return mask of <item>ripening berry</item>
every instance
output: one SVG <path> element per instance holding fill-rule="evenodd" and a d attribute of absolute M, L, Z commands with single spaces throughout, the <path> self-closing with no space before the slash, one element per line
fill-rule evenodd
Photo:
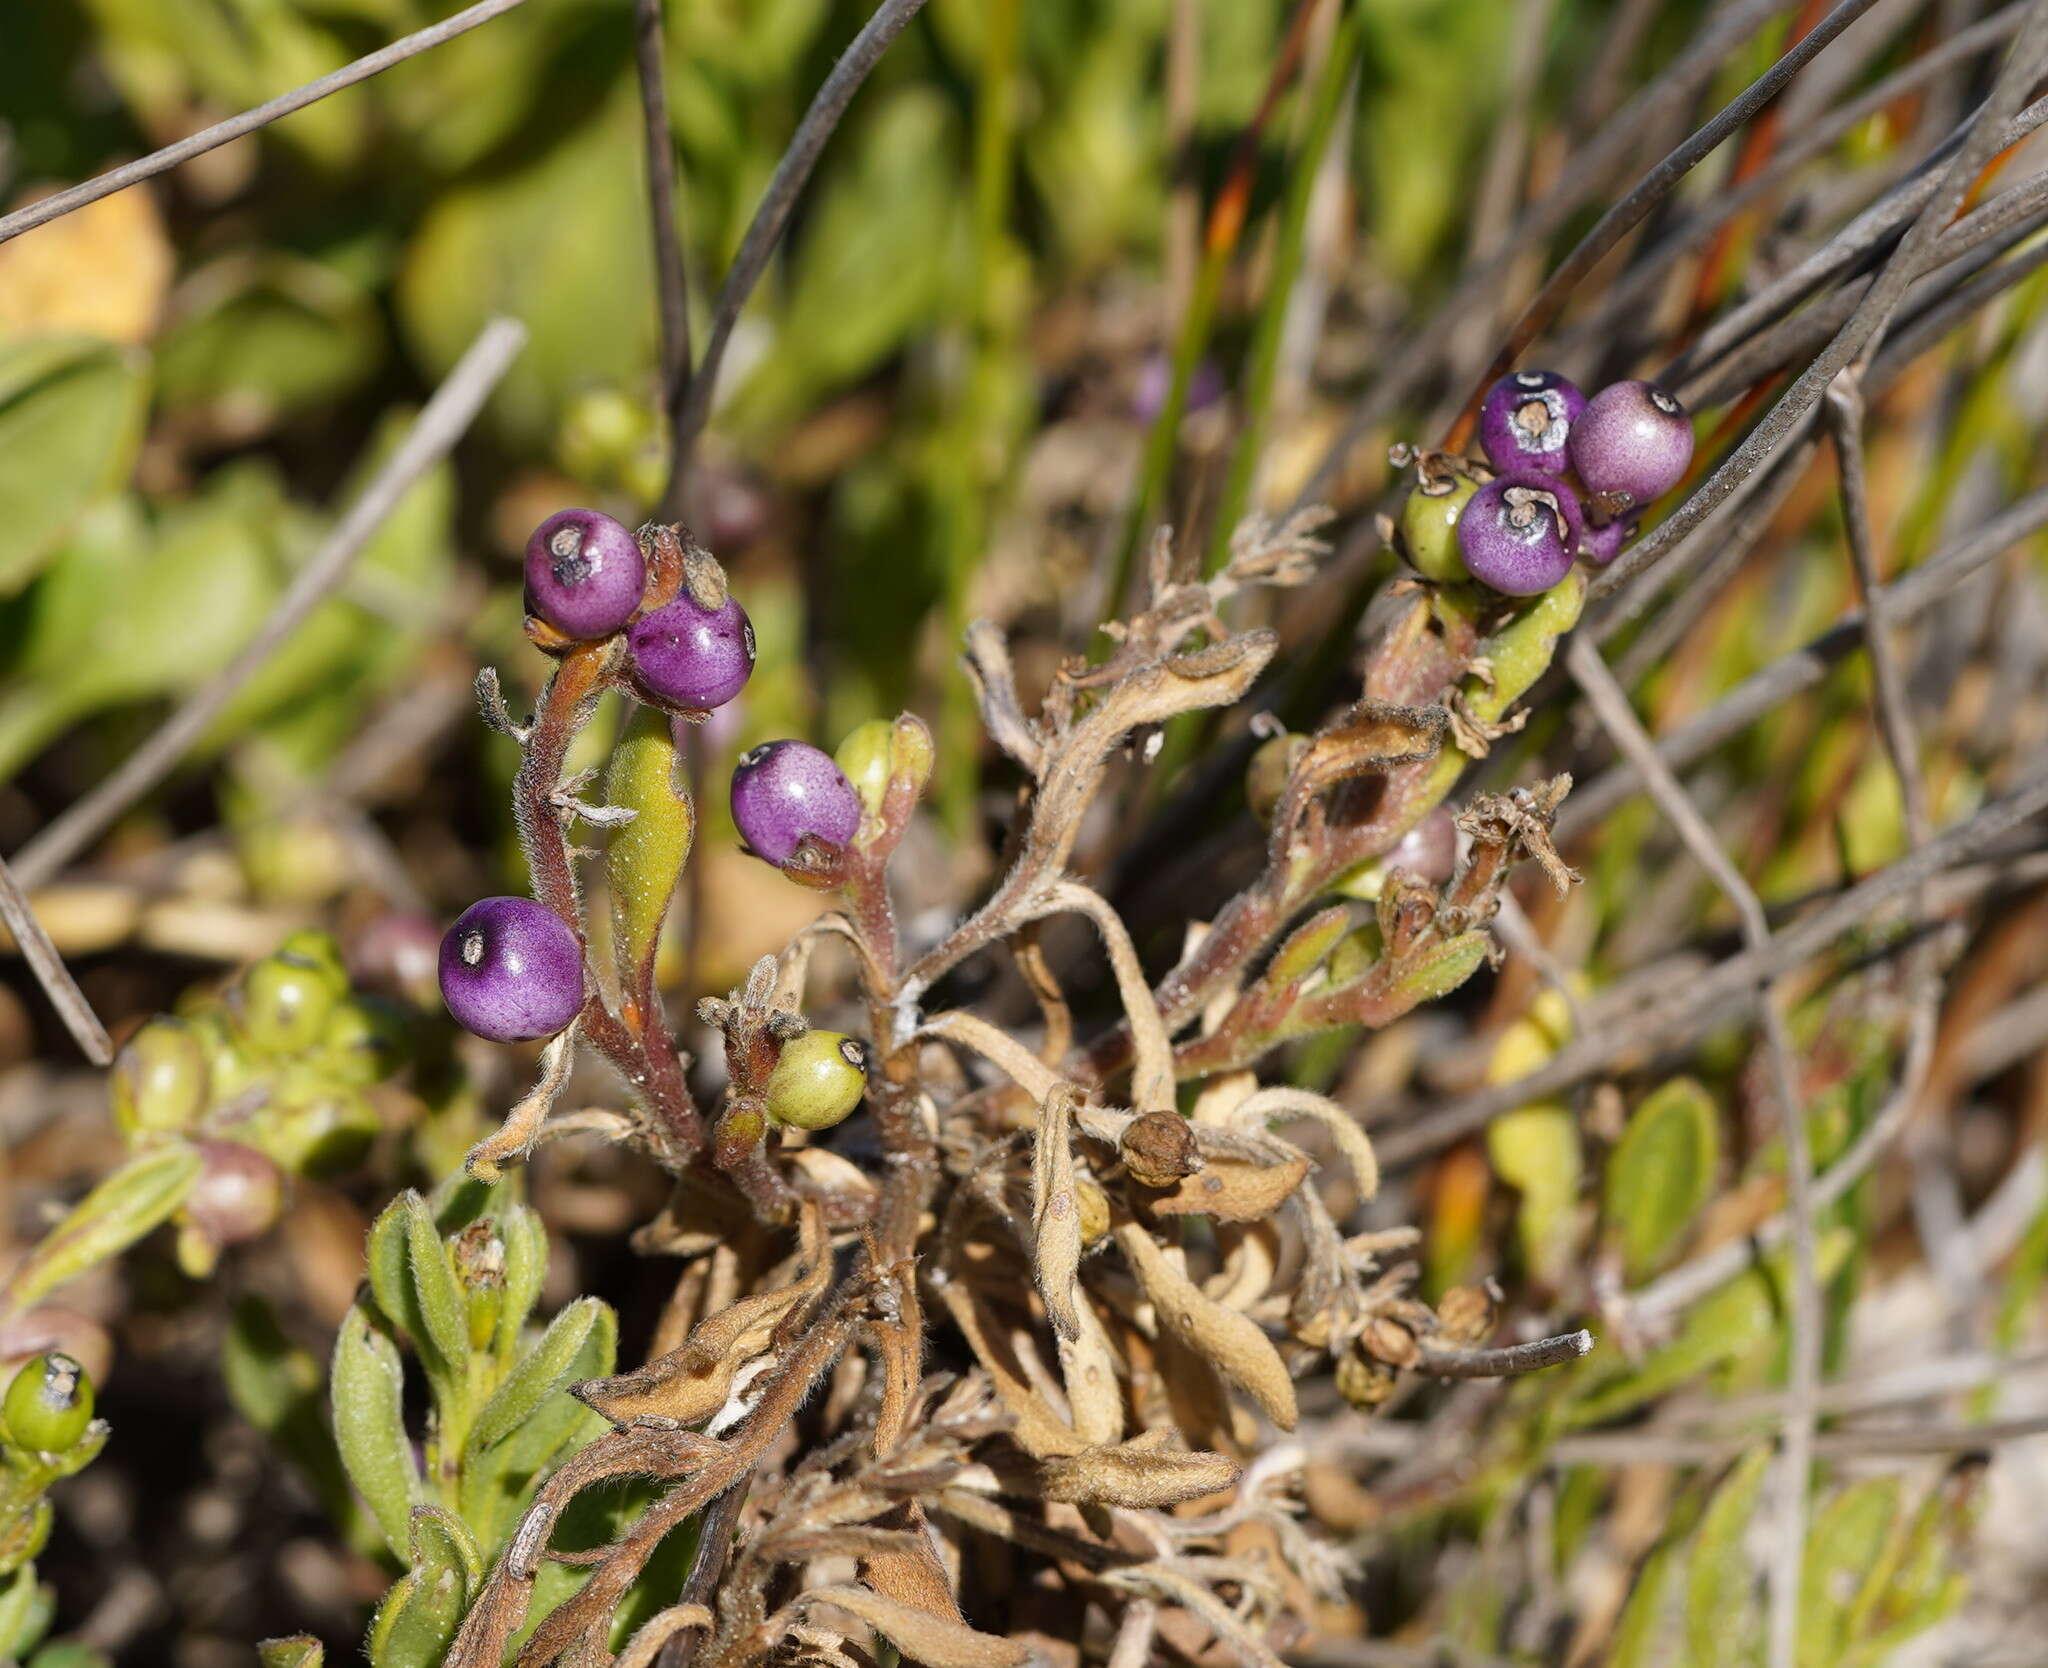
<path fill-rule="evenodd" d="M 254 1048 L 267 1054 L 294 1056 L 306 1052 L 317 1043 L 333 1012 L 337 996 L 335 973 L 296 952 L 281 952 L 250 965 L 231 1001 L 243 1034 Z"/>
<path fill-rule="evenodd" d="M 1589 493 L 1627 498 L 1627 505 L 1641 507 L 1673 488 L 1682 479 L 1692 456 L 1694 437 L 1690 418 L 1677 400 L 1645 381 L 1627 381 L 1609 385 L 1594 396 L 1571 431 L 1569 446 L 1572 464 Z"/>
<path fill-rule="evenodd" d="M 526 546 L 525 565 L 527 610 L 572 639 L 605 638 L 625 625 L 639 605 L 645 585 L 645 560 L 636 536 L 618 520 L 596 511 L 571 507 L 551 515 L 537 527 Z"/>
<path fill-rule="evenodd" d="M 577 934 L 554 912 L 527 898 L 502 896 L 483 899 L 464 912 L 443 939 L 438 963 L 442 996 L 452 1016 L 468 1030 L 490 1041 L 508 1042 L 554 1036 L 568 1026 L 580 1011 L 584 997 L 583 954 Z"/>
<path fill-rule="evenodd" d="M 1461 516 L 1480 485 L 1464 473 L 1425 477 L 1404 501 L 1399 524 L 1400 544 L 1411 565 L 1425 578 L 1440 583 L 1463 582 L 1468 576 L 1458 548 L 1457 529 Z"/>
<path fill-rule="evenodd" d="M 747 683 L 755 664 L 756 646 L 753 628 L 744 610 L 730 594 L 717 610 L 706 610 L 686 589 L 670 602 L 634 621 L 627 636 L 634 672 L 642 687 L 659 702 L 695 711 L 710 711 L 733 699 Z"/>
<path fill-rule="evenodd" d="M 198 1143 L 203 1165 L 182 1205 L 185 1217 L 210 1246 L 217 1250 L 259 1238 L 278 1222 L 283 1203 L 283 1178 L 275 1161 L 247 1145 L 231 1142 L 206 1141 Z"/>
<path fill-rule="evenodd" d="M 1381 860 L 1386 870 L 1399 869 L 1428 884 L 1440 886 L 1451 879 L 1456 867 L 1457 833 L 1454 816 L 1446 806 L 1434 808 L 1400 838 Z"/>
<path fill-rule="evenodd" d="M 1618 517 L 1598 526 L 1586 526 L 1581 547 L 1582 554 L 1595 565 L 1604 566 L 1612 562 L 1637 531 L 1638 523 L 1634 517 Z"/>
<path fill-rule="evenodd" d="M 1535 472 L 1553 476 L 1563 474 L 1570 465 L 1568 439 L 1589 401 L 1575 384 L 1551 371 L 1530 370 L 1511 373 L 1493 384 L 1480 408 L 1478 431 L 1483 452 L 1496 468 L 1504 472 Z"/>
<path fill-rule="evenodd" d="M 1465 567 L 1472 577 L 1506 595 L 1522 596 L 1539 594 L 1562 580 L 1571 568 L 1581 538 L 1582 520 L 1576 499 L 1564 484 L 1538 475 L 1503 475 L 1480 489 L 1467 506 L 1458 523 L 1458 540 Z"/>
<path fill-rule="evenodd" d="M 731 808 L 739 833 L 756 854 L 779 867 L 794 857 L 805 835 L 814 835 L 830 844 L 842 846 L 851 841 L 861 822 L 861 800 L 832 757 L 801 741 L 779 740 L 754 747 L 739 758 L 731 782 Z"/>
<path fill-rule="evenodd" d="M 840 1123 L 856 1108 L 866 1089 L 867 1046 L 860 1040 L 844 1033 L 810 1030 L 786 1043 L 766 1085 L 768 1115 L 777 1123 L 814 1132 Z"/>
<path fill-rule="evenodd" d="M 91 1381 L 78 1361 L 68 1355 L 52 1351 L 28 1360 L 9 1383 L 0 1410 L 9 1437 L 18 1447 L 41 1453 L 61 1453 L 80 1441 L 93 1417 L 94 1393 Z"/>
<path fill-rule="evenodd" d="M 374 996 L 351 997 L 337 1006 L 321 1039 L 320 1061 L 335 1082 L 356 1087 L 368 1087 L 389 1078 L 402 1062 L 406 1044 L 406 1013 L 397 1004 Z"/>
<path fill-rule="evenodd" d="M 175 1018 L 159 1017 L 143 1025 L 125 1044 L 115 1062 L 109 1080 L 109 1097 L 116 1121 L 125 1132 L 185 1129 L 198 1118 L 209 1102 L 211 1073 L 203 1044 L 190 1026 Z"/>

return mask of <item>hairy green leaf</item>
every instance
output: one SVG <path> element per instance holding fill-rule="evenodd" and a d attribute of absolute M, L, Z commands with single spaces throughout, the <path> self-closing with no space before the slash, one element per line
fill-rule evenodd
<path fill-rule="evenodd" d="M 1608 1161 L 1604 1192 L 1604 1212 L 1619 1241 L 1625 1271 L 1632 1281 L 1641 1281 L 1669 1256 L 1711 1194 L 1719 1158 L 1719 1132 L 1714 1103 L 1703 1087 L 1691 1078 L 1679 1078 L 1662 1085 L 1636 1109 Z"/>
<path fill-rule="evenodd" d="M 1699 1526 L 1690 1554 L 1686 1588 L 1685 1629 L 1688 1668 L 1719 1668 L 1742 1659 L 1742 1642 L 1752 1626 L 1751 1590 L 1754 1568 L 1742 1542 L 1769 1471 L 1773 1450 L 1765 1445 L 1744 1456 L 1719 1484 Z"/>
<path fill-rule="evenodd" d="M 360 1304 L 352 1307 L 337 1336 L 331 1376 L 331 1399 L 336 1443 L 348 1475 L 369 1508 L 393 1553 L 407 1555 L 410 1512 L 421 1501 L 422 1485 L 403 1418 L 403 1369 L 397 1346 Z"/>
<path fill-rule="evenodd" d="M 200 1152 L 188 1143 L 175 1141 L 140 1151 L 98 1184 L 41 1240 L 9 1277 L 0 1301 L 16 1312 L 31 1307 L 60 1287 L 125 1250 L 171 1216 L 184 1199 L 203 1166 Z"/>

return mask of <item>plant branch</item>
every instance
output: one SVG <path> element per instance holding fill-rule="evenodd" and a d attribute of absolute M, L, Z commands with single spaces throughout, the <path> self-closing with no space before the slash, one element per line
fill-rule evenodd
<path fill-rule="evenodd" d="M 889 46 L 923 7 L 926 0 L 884 0 L 832 69 L 807 110 L 780 161 L 716 298 L 705 348 L 672 431 L 672 467 L 677 480 L 685 474 L 694 444 L 707 419 L 726 348 L 740 313 L 772 255 L 797 200 L 829 138 L 858 89 Z M 680 489 L 671 481 L 671 494 Z"/>
<path fill-rule="evenodd" d="M 523 4 L 525 0 L 481 0 L 478 4 L 388 45 L 322 77 L 132 162 L 27 206 L 0 219 L 0 244 L 250 133 L 456 37 Z"/>
<path fill-rule="evenodd" d="M 368 541 L 413 485 L 446 455 L 469 426 L 527 338 L 524 325 L 500 316 L 489 321 L 425 406 L 399 446 L 346 511 L 282 595 L 259 631 L 231 662 L 186 699 L 141 746 L 95 788 L 44 828 L 14 859 L 17 877 L 27 889 L 44 884 L 165 778 L 236 694 L 345 578 Z"/>
<path fill-rule="evenodd" d="M 6 862 L 0 859 L 0 919 L 80 1049 L 96 1067 L 110 1065 L 114 1054 L 108 1034 L 29 905 L 29 901 Z"/>
<path fill-rule="evenodd" d="M 680 414 L 690 384 L 692 355 L 687 282 L 677 210 L 675 147 L 668 114 L 664 61 L 664 17 L 662 0 L 635 0 L 636 68 L 643 114 L 649 221 L 656 271 L 662 371 L 662 407 L 669 426 L 671 452 L 668 479 L 655 513 L 657 521 L 672 522 L 680 518 L 683 471 Z"/>

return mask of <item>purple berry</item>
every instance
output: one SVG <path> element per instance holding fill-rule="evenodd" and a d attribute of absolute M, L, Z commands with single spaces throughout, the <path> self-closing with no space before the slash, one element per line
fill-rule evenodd
<path fill-rule="evenodd" d="M 1588 526 L 1584 532 L 1581 548 L 1587 559 L 1599 567 L 1611 563 L 1637 531 L 1638 523 L 1635 517 L 1616 517 L 1599 526 Z"/>
<path fill-rule="evenodd" d="M 806 834 L 842 846 L 851 841 L 861 822 L 861 805 L 856 792 L 830 755 L 801 741 L 783 740 L 760 745 L 741 755 L 732 778 L 731 803 L 735 823 L 751 850 L 778 867 L 792 859 Z"/>
<path fill-rule="evenodd" d="M 441 942 L 438 973 L 443 998 L 452 1016 L 468 1030 L 490 1041 L 509 1042 L 553 1036 L 566 1028 L 581 1010 L 584 997 L 583 952 L 577 934 L 554 912 L 527 898 L 503 896 L 481 899 L 462 914 Z"/>
<path fill-rule="evenodd" d="M 730 594 L 717 610 L 706 609 L 686 589 L 669 603 L 634 622 L 627 637 L 638 682 L 657 699 L 689 710 L 710 711 L 730 701 L 746 685 L 755 664 L 755 637 L 747 614 Z"/>
<path fill-rule="evenodd" d="M 592 639 L 610 635 L 626 623 L 640 603 L 645 581 L 645 561 L 636 536 L 619 521 L 591 509 L 565 509 L 544 520 L 529 539 L 525 561 L 527 609 L 572 639 Z"/>
<path fill-rule="evenodd" d="M 1464 509 L 1457 526 L 1460 553 L 1471 576 L 1497 591 L 1514 596 L 1534 595 L 1549 589 L 1569 573 L 1584 531 L 1580 507 L 1568 487 L 1543 475 L 1503 475 L 1479 489 Z"/>
<path fill-rule="evenodd" d="M 1570 433 L 1569 448 L 1573 465 L 1588 492 L 1616 501 L 1615 509 L 1645 506 L 1682 480 L 1694 450 L 1692 422 L 1677 400 L 1645 381 L 1625 381 L 1608 386 L 1593 397 Z"/>
<path fill-rule="evenodd" d="M 1437 806 L 1398 840 L 1381 861 L 1386 869 L 1399 868 L 1427 883 L 1439 886 L 1450 880 L 1456 869 L 1457 832 L 1453 815 L 1446 807 Z"/>
<path fill-rule="evenodd" d="M 1504 472 L 1531 471 L 1561 476 L 1569 466 L 1568 439 L 1588 402 L 1579 388 L 1569 380 L 1547 370 L 1514 371 L 1493 385 L 1481 406 L 1478 431 L 1483 451 L 1495 468 Z"/>

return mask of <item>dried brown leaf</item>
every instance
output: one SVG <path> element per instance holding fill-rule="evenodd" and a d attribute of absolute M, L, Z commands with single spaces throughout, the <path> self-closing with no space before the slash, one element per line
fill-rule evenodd
<path fill-rule="evenodd" d="M 1275 1164 L 1234 1157 L 1209 1157 L 1194 1174 L 1181 1178 L 1173 1187 L 1150 1202 L 1154 1213 L 1164 1216 L 1203 1214 L 1224 1222 L 1243 1223 L 1261 1220 L 1271 1215 L 1309 1174 L 1310 1163 L 1304 1155 Z"/>
<path fill-rule="evenodd" d="M 905 1657 L 928 1668 L 1021 1668 L 1031 1655 L 1026 1645 L 978 1631 L 963 1623 L 937 1617 L 916 1606 L 904 1604 L 863 1587 L 846 1585 L 819 1588 L 804 1596 L 806 1607 L 826 1604 L 848 1612 L 889 1640 Z"/>
<path fill-rule="evenodd" d="M 1240 1466 L 1220 1454 L 1163 1450 L 1155 1446 L 1129 1443 L 1090 1449 L 1083 1453 L 1043 1462 L 1040 1490 L 1044 1500 L 1074 1504 L 1097 1504 L 1134 1509 L 1162 1508 L 1215 1493 L 1232 1485 L 1240 1474 Z"/>
<path fill-rule="evenodd" d="M 1034 1270 L 1038 1288 L 1054 1327 L 1064 1340 L 1078 1336 L 1079 1268 L 1083 1242 L 1072 1147 L 1073 1112 L 1081 1091 L 1064 1082 L 1041 1102 L 1034 1146 L 1032 1219 Z"/>
<path fill-rule="evenodd" d="M 1351 1114 L 1334 1101 L 1307 1090 L 1282 1085 L 1263 1089 L 1245 1098 L 1238 1107 L 1235 1120 L 1240 1128 L 1261 1128 L 1273 1121 L 1304 1117 L 1314 1119 L 1326 1129 L 1351 1168 L 1360 1198 L 1369 1199 L 1378 1192 L 1379 1166 L 1370 1138 Z"/>
<path fill-rule="evenodd" d="M 1182 1342 L 1210 1359 L 1231 1379 L 1248 1392 L 1281 1429 L 1293 1430 L 1298 1416 L 1293 1383 L 1275 1347 L 1258 1326 L 1244 1316 L 1217 1304 L 1199 1289 L 1141 1225 L 1127 1223 L 1116 1230 L 1116 1238 L 1142 1288 L 1157 1309 L 1161 1322 Z"/>

